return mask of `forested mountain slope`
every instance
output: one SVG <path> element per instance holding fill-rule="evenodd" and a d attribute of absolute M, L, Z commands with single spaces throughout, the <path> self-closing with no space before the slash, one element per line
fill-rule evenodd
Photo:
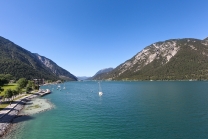
<path fill-rule="evenodd" d="M 61 76 L 66 76 L 70 80 L 77 80 L 77 78 L 73 75 L 67 71 L 56 65 L 55 63 L 48 59 L 44 57 L 44 59 L 47 59 L 51 64 L 51 65 L 57 72 L 54 73 L 52 69 L 51 68 L 46 66 L 43 61 L 41 61 L 37 54 L 34 54 L 21 47 L 6 39 L 2 37 L 0 37 L 0 74 L 10 74 L 16 78 L 16 79 L 24 77 L 28 79 L 41 78 L 47 79 L 50 80 L 55 80 L 60 79 Z"/>

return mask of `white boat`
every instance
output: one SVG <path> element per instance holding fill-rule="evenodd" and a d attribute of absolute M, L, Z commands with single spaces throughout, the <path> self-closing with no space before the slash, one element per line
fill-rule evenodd
<path fill-rule="evenodd" d="M 99 96 L 102 96 L 104 94 L 101 92 L 99 92 Z"/>
<path fill-rule="evenodd" d="M 65 84 L 64 82 L 64 86 L 63 89 L 66 89 Z"/>
<path fill-rule="evenodd" d="M 98 82 L 99 86 L 99 96 L 102 96 L 103 94 L 100 84 L 100 82 Z"/>

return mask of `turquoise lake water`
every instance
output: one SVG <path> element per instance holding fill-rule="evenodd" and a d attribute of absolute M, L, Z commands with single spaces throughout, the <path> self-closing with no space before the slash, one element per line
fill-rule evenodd
<path fill-rule="evenodd" d="M 100 98 L 98 94 L 99 88 L 97 82 L 91 81 L 87 82 L 71 82 L 65 83 L 66 90 L 56 90 L 56 87 L 48 86 L 40 87 L 43 88 L 55 88 L 51 94 L 44 97 L 50 101 L 55 105 L 54 109 L 34 115 L 30 118 L 24 121 L 19 122 L 18 130 L 12 131 L 7 138 L 26 139 L 108 139 L 149 139 L 153 138 L 158 139 L 166 139 L 185 138 L 189 139 L 208 138 L 208 82 L 179 82 L 174 81 L 164 82 L 160 81 L 154 82 L 119 82 L 113 81 L 107 82 L 103 81 L 101 84 L 103 94 Z M 64 87 L 62 83 L 62 88 Z"/>

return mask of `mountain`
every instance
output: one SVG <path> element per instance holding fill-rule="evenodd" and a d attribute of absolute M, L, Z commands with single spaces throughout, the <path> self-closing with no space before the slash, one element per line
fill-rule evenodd
<path fill-rule="evenodd" d="M 103 76 L 104 76 L 113 70 L 113 68 L 104 68 L 106 69 L 102 69 L 97 72 L 93 77 L 87 79 L 90 80 L 99 80 L 103 78 Z"/>
<path fill-rule="evenodd" d="M 69 72 L 66 70 L 60 67 L 55 63 L 51 60 L 43 56 L 41 56 L 38 54 L 34 54 L 38 60 L 48 68 L 50 72 L 51 72 L 60 78 L 66 80 L 77 80 L 77 78 Z"/>
<path fill-rule="evenodd" d="M 190 38 L 183 39 L 172 39 L 161 42 L 157 42 L 150 45 L 145 48 L 130 59 L 125 62 L 121 64 L 108 74 L 103 75 L 101 79 L 120 80 L 191 80 L 189 79 L 198 80 L 208 80 L 208 38 L 202 40 Z"/>
<path fill-rule="evenodd" d="M 78 80 L 85 80 L 91 77 L 83 76 L 77 76 Z"/>
<path fill-rule="evenodd" d="M 69 80 L 77 80 L 77 78 L 69 72 L 59 66 L 51 60 L 37 54 L 32 53 L 25 49 L 2 37 L 0 37 L 0 74 L 10 74 L 13 76 L 17 79 L 24 77 L 28 79 L 41 78 L 43 78 L 47 80 L 56 80 L 62 78 Z"/>
<path fill-rule="evenodd" d="M 208 37 L 204 39 L 204 41 L 208 41 Z"/>

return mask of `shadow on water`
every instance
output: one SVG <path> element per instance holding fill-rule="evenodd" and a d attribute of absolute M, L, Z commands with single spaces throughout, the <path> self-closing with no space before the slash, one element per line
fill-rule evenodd
<path fill-rule="evenodd" d="M 29 105 L 34 104 L 30 102 L 29 104 L 28 102 L 24 105 Z"/>
<path fill-rule="evenodd" d="M 14 119 L 13 119 L 12 123 L 17 123 L 26 121 L 34 119 L 34 117 L 27 115 L 19 115 Z"/>
<path fill-rule="evenodd" d="M 34 119 L 34 117 L 27 115 L 8 115 L 4 116 L 4 117 L 0 119 L 0 123 L 17 123 L 30 120 Z"/>
<path fill-rule="evenodd" d="M 25 102 L 23 102 L 22 101 L 18 103 L 20 105 L 25 105 Z M 14 103 L 13 103 L 14 104 Z M 17 104 L 17 103 L 16 103 Z"/>

